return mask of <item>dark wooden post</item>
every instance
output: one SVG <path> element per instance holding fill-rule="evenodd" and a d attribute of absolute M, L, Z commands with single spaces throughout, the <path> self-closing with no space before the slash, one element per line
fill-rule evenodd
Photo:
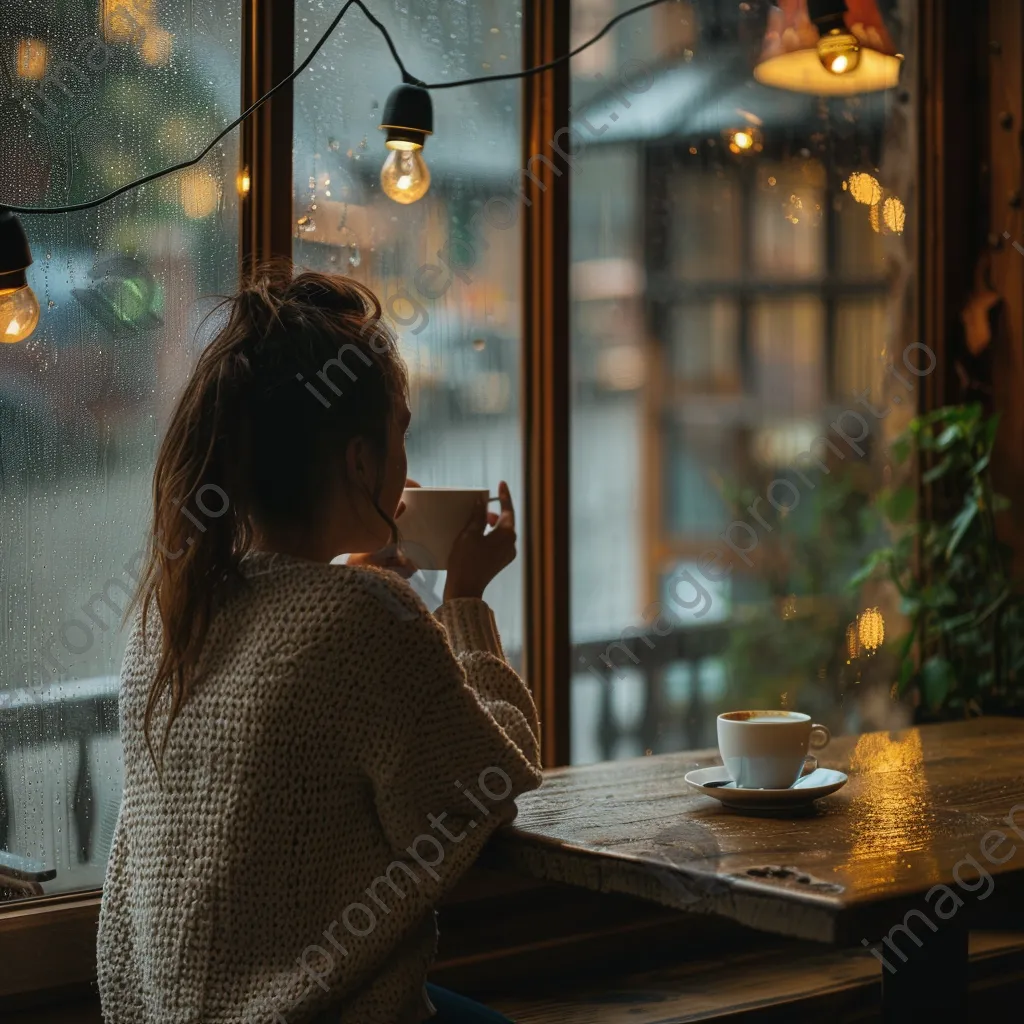
<path fill-rule="evenodd" d="M 242 275 L 247 275 L 256 264 L 272 258 L 290 258 L 292 252 L 293 90 L 290 84 L 281 90 L 241 125 L 240 174 L 248 175 L 249 189 L 240 196 L 240 259 Z M 243 12 L 242 110 L 246 109 L 258 98 L 285 78 L 294 68 L 294 0 L 246 0 Z"/>
<path fill-rule="evenodd" d="M 546 157 L 530 164 L 531 175 L 521 177 L 524 190 L 522 252 L 523 323 L 524 331 L 522 356 L 525 506 L 525 594 L 528 624 L 524 654 L 525 672 L 541 714 L 543 762 L 549 766 L 569 763 L 570 627 L 569 604 L 569 424 L 570 414 L 569 313 L 569 202 L 571 170 L 552 148 L 552 141 L 565 152 L 570 139 L 555 134 L 569 123 L 570 89 L 569 64 L 565 61 L 553 70 L 523 79 L 523 167 L 537 154 Z M 523 66 L 536 66 L 569 52 L 570 6 L 565 0 L 524 0 Z"/>

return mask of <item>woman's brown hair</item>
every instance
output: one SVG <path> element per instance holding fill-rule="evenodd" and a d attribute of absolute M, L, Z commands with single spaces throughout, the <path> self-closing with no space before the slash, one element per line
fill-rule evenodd
<path fill-rule="evenodd" d="M 259 536 L 319 527 L 326 481 L 345 473 L 344 453 L 350 440 L 364 437 L 384 461 L 396 399 L 408 385 L 394 334 L 382 318 L 381 303 L 367 287 L 345 277 L 311 272 L 294 275 L 289 264 L 262 267 L 238 293 L 217 308 L 228 320 L 204 351 L 175 408 L 157 458 L 153 487 L 153 526 L 150 547 L 132 608 L 141 607 L 142 634 L 155 605 L 162 634 L 160 661 L 147 698 L 144 720 L 145 739 L 156 764 L 150 732 L 154 711 L 168 690 L 171 703 L 160 748 L 161 758 L 170 727 L 195 687 L 201 652 L 215 608 L 242 578 L 238 565 Z M 394 521 L 379 505 L 380 480 L 369 498 L 396 538 Z"/>

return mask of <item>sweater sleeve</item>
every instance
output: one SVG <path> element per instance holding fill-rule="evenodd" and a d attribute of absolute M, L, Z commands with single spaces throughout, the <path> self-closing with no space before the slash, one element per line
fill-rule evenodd
<path fill-rule="evenodd" d="M 466 682 L 475 693 L 483 706 L 516 745 L 538 769 L 541 765 L 539 744 L 540 730 L 538 715 L 532 696 L 522 680 L 507 663 L 491 609 L 483 600 L 463 598 L 444 603 L 436 612 L 436 617 L 445 628 L 450 645 L 465 674 Z"/>
<path fill-rule="evenodd" d="M 515 816 L 515 797 L 541 784 L 538 716 L 528 689 L 504 658 L 491 611 L 483 601 L 463 600 L 445 604 L 436 618 L 422 609 L 422 614 L 391 623 L 384 690 L 389 694 L 387 724 L 367 755 L 377 812 L 387 839 L 396 852 L 429 858 L 438 891 L 449 888 L 475 859 L 492 832 Z"/>

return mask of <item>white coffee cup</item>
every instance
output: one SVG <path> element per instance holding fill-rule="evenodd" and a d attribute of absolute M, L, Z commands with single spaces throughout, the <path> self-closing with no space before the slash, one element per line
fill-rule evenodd
<path fill-rule="evenodd" d="M 406 488 L 403 493 L 405 508 L 397 522 L 402 550 L 417 568 L 425 570 L 442 570 L 447 568 L 448 559 L 455 540 L 468 523 L 478 501 L 497 500 L 489 498 L 489 490 L 440 487 Z"/>
<path fill-rule="evenodd" d="M 831 740 L 831 734 L 825 726 L 812 723 L 809 715 L 783 710 L 769 711 L 738 711 L 718 715 L 717 726 L 719 748 L 725 767 L 737 787 L 751 789 L 788 789 L 798 780 L 809 760 L 817 767 L 816 758 L 808 756 L 808 749 L 821 749 Z"/>

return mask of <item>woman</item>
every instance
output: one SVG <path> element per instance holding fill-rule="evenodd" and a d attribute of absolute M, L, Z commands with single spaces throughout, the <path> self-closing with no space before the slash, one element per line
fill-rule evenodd
<path fill-rule="evenodd" d="M 475 859 L 488 836 L 515 815 L 514 798 L 541 782 L 537 715 L 528 690 L 505 660 L 483 589 L 515 556 L 514 510 L 503 483 L 500 515 L 489 532 L 485 506 L 479 507 L 452 551 L 442 607 L 433 617 L 401 578 L 358 557 L 345 567 L 330 563 L 340 553 L 394 552 L 407 466 L 404 442 L 410 419 L 405 370 L 376 298 L 365 288 L 341 277 L 274 270 L 231 299 L 227 323 L 203 354 L 173 414 L 155 469 L 153 544 L 136 599 L 139 608 L 122 668 L 120 714 L 125 760 L 125 789 L 106 876 L 98 943 L 100 995 L 107 1024 L 302 1024 L 411 1024 L 506 1020 L 496 1013 L 425 984 L 436 941 L 434 905 Z"/>

